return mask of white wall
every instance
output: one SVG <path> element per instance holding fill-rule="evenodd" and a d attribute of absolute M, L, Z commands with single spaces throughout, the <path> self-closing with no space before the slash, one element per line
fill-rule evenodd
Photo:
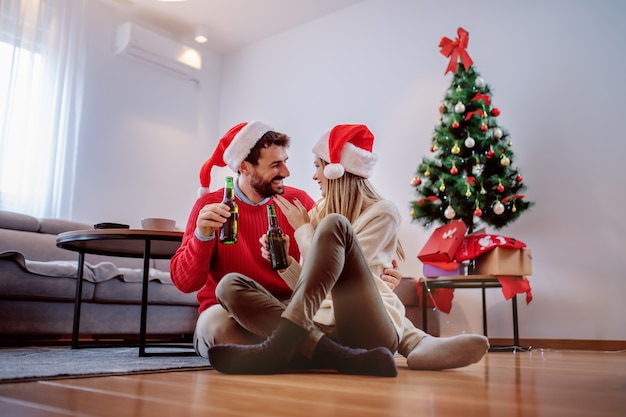
<path fill-rule="evenodd" d="M 534 261 L 531 282 L 535 299 L 527 306 L 520 295 L 520 337 L 541 338 L 626 340 L 624 296 L 626 289 L 623 252 L 626 245 L 626 219 L 621 213 L 625 205 L 623 119 L 625 85 L 622 71 L 626 64 L 622 42 L 626 35 L 626 4 L 620 1 L 538 0 L 519 2 L 450 0 L 446 2 L 386 1 L 370 0 L 277 36 L 259 42 L 225 57 L 221 104 L 220 132 L 240 121 L 260 118 L 291 135 L 294 141 L 290 154 L 291 184 L 300 186 L 319 198 L 319 190 L 310 178 L 313 170 L 310 148 L 321 132 L 337 123 L 367 123 L 377 137 L 375 149 L 381 158 L 372 182 L 405 213 L 401 236 L 409 258 L 400 266 L 405 275 L 419 276 L 422 266 L 415 257 L 430 232 L 410 220 L 408 204 L 415 197 L 410 182 L 422 157 L 426 156 L 437 117 L 437 110 L 452 77 L 443 75 L 447 62 L 436 47 L 441 36 L 455 37 L 459 25 L 470 31 L 469 51 L 479 72 L 492 87 L 492 103 L 501 109 L 500 124 L 510 131 L 515 153 L 514 164 L 521 168 L 527 187 L 527 197 L 537 205 L 499 233 L 525 241 L 533 249 Z M 456 290 L 452 313 L 442 316 L 444 333 L 481 332 L 479 290 Z M 511 310 L 498 290 L 488 290 L 489 336 L 511 337 Z"/>
<path fill-rule="evenodd" d="M 190 208 L 197 197 L 199 168 L 211 152 L 218 136 L 218 113 L 221 59 L 218 55 L 193 45 L 203 52 L 203 66 L 198 83 L 178 78 L 146 64 L 115 55 L 113 51 L 116 25 L 129 19 L 131 13 L 122 7 L 110 7 L 100 2 L 88 1 L 86 5 L 86 69 L 77 173 L 72 214 L 72 219 L 90 222 L 111 221 L 126 223 L 138 228 L 141 217 L 164 217 L 176 219 L 178 228 L 184 228 Z M 191 45 L 191 40 L 179 40 Z"/>

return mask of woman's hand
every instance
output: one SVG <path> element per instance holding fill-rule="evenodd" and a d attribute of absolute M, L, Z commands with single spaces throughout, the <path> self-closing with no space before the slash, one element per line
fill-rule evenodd
<path fill-rule="evenodd" d="M 393 291 L 400 282 L 402 277 L 401 273 L 397 269 L 397 261 L 394 259 L 392 262 L 392 268 L 385 268 L 380 276 L 381 280 L 382 279 Z"/>
<path fill-rule="evenodd" d="M 305 224 L 310 223 L 310 219 L 307 210 L 297 198 L 295 198 L 293 204 L 283 197 L 279 195 L 274 195 L 273 200 L 283 213 L 294 230 Z"/>

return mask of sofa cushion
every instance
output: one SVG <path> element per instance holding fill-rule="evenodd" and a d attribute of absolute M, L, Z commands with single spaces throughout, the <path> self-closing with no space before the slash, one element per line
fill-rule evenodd
<path fill-rule="evenodd" d="M 132 304 L 140 304 L 142 295 L 142 282 L 125 282 L 121 277 L 98 283 L 95 288 L 93 301 L 99 303 Z M 162 284 L 157 281 L 150 281 L 148 287 L 148 301 L 150 305 L 174 305 L 199 306 L 195 293 L 184 293 L 177 289 L 174 285 L 168 284 Z"/>
<path fill-rule="evenodd" d="M 0 304 L 0 334 L 4 341 L 38 339 L 48 336 L 66 337 L 72 333 L 72 328 L 74 304 L 66 302 L 14 300 L 3 300 Z M 101 336 L 106 340 L 112 335 L 129 335 L 128 340 L 136 340 L 140 325 L 140 305 L 102 304 L 87 302 L 81 308 L 80 334 L 84 335 Z M 170 335 L 179 337 L 183 334 L 193 334 L 198 315 L 196 306 L 169 306 L 155 305 L 149 307 L 146 330 L 149 336 Z"/>
<path fill-rule="evenodd" d="M 24 260 L 21 254 L 13 253 L 2 253 L 0 257 L 2 264 L 0 271 L 0 299 L 19 299 L 42 300 L 69 301 L 74 301 L 76 293 L 76 277 L 53 277 L 37 275 L 28 271 L 24 266 Z M 94 284 L 89 282 L 83 282 L 82 295 L 83 300 L 88 301 L 92 299 L 94 294 Z"/>
<path fill-rule="evenodd" d="M 412 277 L 403 277 L 400 282 L 396 287 L 394 291 L 402 303 L 406 306 L 418 306 L 419 304 L 418 294 L 417 290 L 418 280 Z"/>
<path fill-rule="evenodd" d="M 40 227 L 39 220 L 35 217 L 24 214 L 1 210 L 0 211 L 0 228 L 16 230 L 20 230 L 34 232 L 38 232 Z"/>
<path fill-rule="evenodd" d="M 40 220 L 40 225 L 39 232 L 41 233 L 52 234 L 56 235 L 60 233 L 71 231 L 80 230 L 85 230 L 92 229 L 93 226 L 85 223 L 75 222 L 66 220 L 45 218 Z"/>
<path fill-rule="evenodd" d="M 0 228 L 0 252 L 12 251 L 22 253 L 26 259 L 34 261 L 76 260 L 78 259 L 78 253 L 56 247 L 56 235 L 37 233 L 39 232 L 22 231 Z"/>

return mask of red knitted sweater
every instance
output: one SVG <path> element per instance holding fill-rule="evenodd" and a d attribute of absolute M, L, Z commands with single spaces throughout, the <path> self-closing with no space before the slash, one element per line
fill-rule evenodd
<path fill-rule="evenodd" d="M 217 282 L 227 273 L 238 272 L 252 278 L 279 299 L 288 299 L 291 295 L 291 291 L 276 271 L 271 270 L 269 262 L 261 256 L 259 239 L 268 229 L 266 205 L 271 203 L 271 199 L 263 205 L 253 206 L 236 199 L 239 206 L 238 225 L 238 243 L 231 245 L 220 244 L 218 238 L 205 242 L 201 241 L 195 237 L 196 222 L 199 211 L 205 205 L 223 201 L 223 188 L 202 196 L 197 200 L 190 214 L 181 245 L 171 260 L 170 271 L 173 283 L 180 290 L 187 293 L 198 291 L 199 313 L 216 303 L 215 290 Z M 285 186 L 282 196 L 291 201 L 296 197 L 309 211 L 314 203 L 311 197 L 302 190 Z M 294 231 L 281 211 L 277 208 L 277 216 L 279 224 L 285 234 L 293 237 Z M 295 239 L 291 239 L 290 254 L 297 262 L 301 258 Z"/>

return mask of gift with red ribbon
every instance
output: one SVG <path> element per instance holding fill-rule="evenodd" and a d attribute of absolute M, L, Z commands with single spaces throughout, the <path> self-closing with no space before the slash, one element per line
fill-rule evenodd
<path fill-rule="evenodd" d="M 457 249 L 454 258 L 455 261 L 460 262 L 476 258 L 490 250 L 496 247 L 501 247 L 513 249 L 521 249 L 526 247 L 525 243 L 512 237 L 490 234 L 471 234 L 465 237 Z"/>

